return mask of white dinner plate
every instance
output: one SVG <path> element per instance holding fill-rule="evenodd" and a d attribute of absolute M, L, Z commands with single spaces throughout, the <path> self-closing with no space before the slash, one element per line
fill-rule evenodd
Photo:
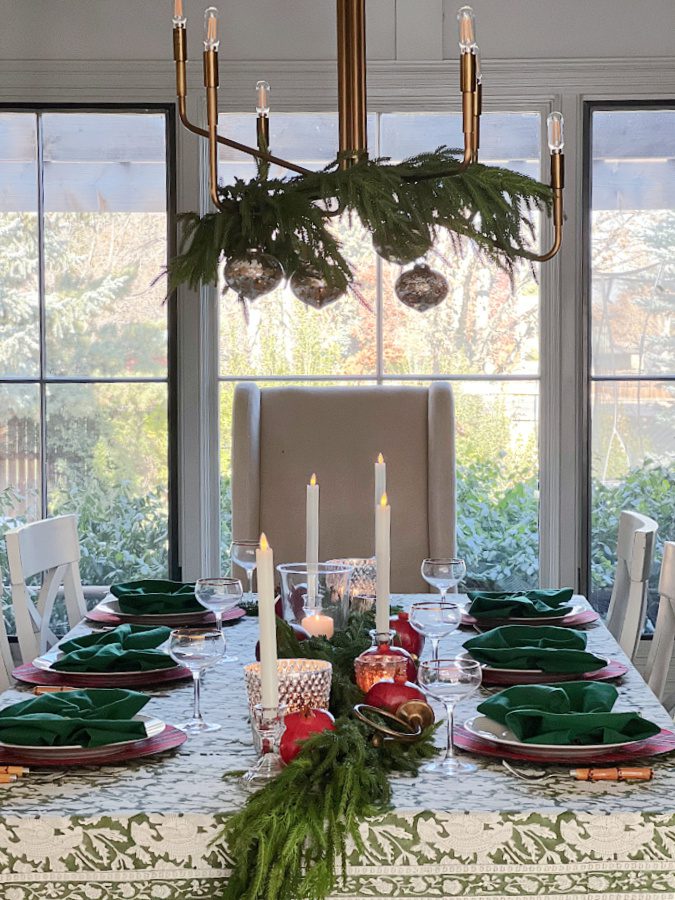
<path fill-rule="evenodd" d="M 558 757 L 565 756 L 571 759 L 578 757 L 588 757 L 590 753 L 595 754 L 601 754 L 641 742 L 644 738 L 609 744 L 561 745 L 538 744 L 521 741 L 505 726 L 483 715 L 477 715 L 464 722 L 464 728 L 475 736 L 506 748 L 518 750 L 534 756 L 545 758 L 554 754 Z"/>
<path fill-rule="evenodd" d="M 170 671 L 175 667 L 159 667 L 156 669 L 128 670 L 120 671 L 116 670 L 84 672 L 85 671 L 70 671 L 53 669 L 53 664 L 65 654 L 55 647 L 33 660 L 32 665 L 36 668 L 42 671 L 52 671 L 56 674 L 67 677 L 72 676 L 78 676 L 111 678 L 109 676 L 132 675 L 154 675 L 160 672 L 166 672 Z"/>
<path fill-rule="evenodd" d="M 162 720 L 141 714 L 136 714 L 132 720 L 144 722 L 146 733 L 146 738 L 135 738 L 127 740 L 114 741 L 98 747 L 89 748 L 78 745 L 68 745 L 50 746 L 7 744 L 0 741 L 0 748 L 9 751 L 14 750 L 23 757 L 28 756 L 46 759 L 70 751 L 76 751 L 80 755 L 93 759 L 98 756 L 107 755 L 112 747 L 119 747 L 157 736 L 165 730 L 166 725 Z"/>
<path fill-rule="evenodd" d="M 120 610 L 118 599 L 112 595 L 108 595 L 105 599 L 98 604 L 97 609 L 109 614 L 115 615 L 122 620 L 143 620 L 150 624 L 164 624 L 169 625 L 174 624 L 179 625 L 183 623 L 187 620 L 200 620 L 210 611 L 205 608 L 200 611 L 192 612 L 168 614 L 164 613 L 130 614 Z"/>

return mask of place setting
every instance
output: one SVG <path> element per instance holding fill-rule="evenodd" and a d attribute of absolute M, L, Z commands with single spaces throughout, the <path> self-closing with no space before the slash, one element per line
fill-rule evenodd
<path fill-rule="evenodd" d="M 533 589 L 520 592 L 498 591 L 467 591 L 468 604 L 462 615 L 462 626 L 490 629 L 501 625 L 523 625 L 536 626 L 547 625 L 572 628 L 577 628 L 594 624 L 599 620 L 598 613 L 581 602 L 575 601 L 572 588 L 563 589 Z"/>

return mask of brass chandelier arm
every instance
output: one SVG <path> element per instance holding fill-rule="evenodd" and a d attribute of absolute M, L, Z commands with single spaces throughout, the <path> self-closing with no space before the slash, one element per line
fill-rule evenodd
<path fill-rule="evenodd" d="M 564 215 L 563 200 L 564 178 L 564 154 L 560 152 L 551 152 L 551 187 L 553 191 L 553 211 L 554 239 L 551 248 L 545 253 L 540 255 L 528 254 L 526 258 L 538 262 L 545 262 L 553 258 L 559 251 L 562 244 Z"/>

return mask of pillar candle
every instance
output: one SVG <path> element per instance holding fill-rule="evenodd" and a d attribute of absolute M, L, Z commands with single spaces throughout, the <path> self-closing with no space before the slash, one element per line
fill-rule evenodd
<path fill-rule="evenodd" d="M 317 483 L 316 474 L 312 474 L 306 493 L 306 561 L 308 573 L 308 606 L 314 607 L 316 603 L 317 586 L 316 581 L 319 552 L 319 487 Z"/>
<path fill-rule="evenodd" d="M 390 527 L 391 509 L 387 501 L 387 496 L 385 492 L 381 497 L 375 511 L 376 526 L 375 533 L 376 561 L 376 630 L 378 634 L 384 634 L 389 632 L 390 599 Z"/>
<path fill-rule="evenodd" d="M 316 636 L 323 636 L 329 639 L 334 635 L 334 622 L 331 616 L 316 613 L 304 617 L 301 622 L 301 626 L 311 635 Z"/>
<path fill-rule="evenodd" d="M 262 703 L 263 708 L 276 710 L 279 704 L 278 695 L 278 683 L 274 576 L 273 552 L 263 532 L 260 538 L 260 545 L 256 552 L 258 591 L 260 656 Z"/>
<path fill-rule="evenodd" d="M 375 506 L 378 505 L 382 496 L 386 491 L 386 464 L 384 461 L 382 453 L 379 453 L 375 466 Z"/>

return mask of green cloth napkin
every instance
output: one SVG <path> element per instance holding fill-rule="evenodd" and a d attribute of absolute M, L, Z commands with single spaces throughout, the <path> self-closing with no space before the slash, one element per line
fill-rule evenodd
<path fill-rule="evenodd" d="M 524 743 L 568 745 L 606 744 L 645 739 L 659 733 L 660 727 L 634 712 L 611 712 L 619 693 L 612 685 L 584 682 L 571 682 L 557 686 L 543 685 L 517 686 L 507 689 L 478 705 L 478 711 L 510 729 Z"/>
<path fill-rule="evenodd" d="M 498 627 L 468 640 L 463 645 L 475 659 L 494 668 L 525 669 L 537 669 L 550 673 L 581 673 L 594 671 L 605 666 L 607 660 L 585 651 L 587 639 L 586 633 L 572 629 L 550 626 L 511 625 Z"/>
<path fill-rule="evenodd" d="M 65 654 L 52 665 L 53 670 L 69 672 L 105 672 L 144 671 L 174 667 L 176 663 L 164 651 L 156 649 L 169 638 L 171 631 L 167 626 L 147 627 L 128 624 L 124 624 L 109 632 L 101 634 L 92 633 L 75 638 L 61 644 L 59 649 Z"/>
<path fill-rule="evenodd" d="M 519 617 L 523 618 L 548 617 L 557 617 L 567 615 L 573 610 L 568 604 L 573 594 L 572 588 L 559 590 L 533 590 L 521 593 L 490 591 L 470 591 L 466 594 L 472 602 L 467 613 L 478 619 L 489 619 Z"/>
<path fill-rule="evenodd" d="M 111 585 L 110 591 L 118 600 L 120 611 L 132 615 L 157 614 L 177 614 L 207 611 L 197 600 L 194 593 L 195 583 L 184 583 L 165 580 L 140 580 L 124 583 Z"/>
<path fill-rule="evenodd" d="M 131 720 L 148 702 L 149 697 L 142 693 L 119 689 L 89 689 L 85 690 L 42 695 L 4 708 L 0 712 L 0 741 L 7 744 L 38 746 L 55 746 L 78 745 L 85 747 L 95 747 L 122 741 L 142 739 L 146 737 L 145 723 Z"/>

